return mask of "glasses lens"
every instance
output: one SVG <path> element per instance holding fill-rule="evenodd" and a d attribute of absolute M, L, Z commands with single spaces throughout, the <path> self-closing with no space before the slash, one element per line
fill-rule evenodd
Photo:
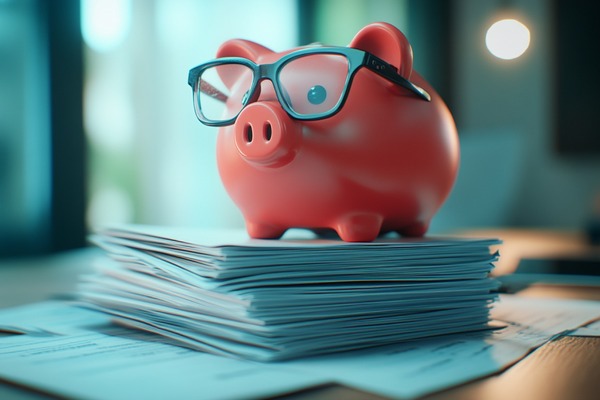
<path fill-rule="evenodd" d="M 219 122 L 229 120 L 236 117 L 245 105 L 249 99 L 253 75 L 252 69 L 245 65 L 233 63 L 226 63 L 213 66 L 205 69 L 198 78 L 194 91 L 195 95 L 195 102 L 197 114 L 212 122 Z"/>
<path fill-rule="evenodd" d="M 280 87 L 284 93 L 285 100 L 293 111 L 302 116 L 320 115 L 336 112 L 345 90 L 349 67 L 349 63 L 345 55 L 335 54 L 310 54 L 292 60 L 283 66 L 278 77 Z"/>

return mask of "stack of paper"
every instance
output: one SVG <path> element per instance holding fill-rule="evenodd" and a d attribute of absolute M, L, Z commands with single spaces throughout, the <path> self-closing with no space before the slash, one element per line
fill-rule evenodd
<path fill-rule="evenodd" d="M 189 347 L 213 353 L 264 361 L 277 360 L 355 349 L 444 334 L 486 329 L 497 283 L 488 276 L 498 255 L 490 253 L 489 245 L 498 244 L 497 240 L 465 239 L 410 239 L 388 238 L 369 243 L 346 243 L 340 241 L 290 237 L 274 241 L 249 239 L 242 231 L 211 231 L 171 229 L 145 226 L 124 226 L 100 231 L 92 240 L 109 254 L 113 261 L 103 260 L 98 266 L 98 274 L 84 277 L 80 289 L 80 297 L 86 305 L 112 314 L 119 323 L 161 334 Z"/>

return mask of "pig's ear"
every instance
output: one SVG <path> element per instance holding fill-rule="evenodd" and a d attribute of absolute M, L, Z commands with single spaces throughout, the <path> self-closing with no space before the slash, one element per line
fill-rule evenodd
<path fill-rule="evenodd" d="M 265 54 L 272 53 L 270 49 L 251 41 L 240 39 L 235 39 L 224 42 L 217 51 L 217 58 L 226 57 L 241 57 L 256 62 L 261 55 Z M 231 88 L 239 77 L 233 70 L 228 70 L 220 69 L 219 74 L 226 86 Z"/>
<path fill-rule="evenodd" d="M 217 58 L 226 57 L 242 57 L 256 62 L 260 56 L 266 53 L 272 53 L 273 51 L 261 45 L 251 41 L 239 39 L 235 39 L 224 42 L 220 47 L 217 53 Z"/>
<path fill-rule="evenodd" d="M 412 71 L 413 59 L 412 49 L 408 41 L 402 32 L 392 25 L 382 22 L 378 22 L 366 26 L 357 33 L 350 44 L 350 47 L 359 49 L 373 54 L 389 63 L 397 68 L 400 75 L 409 80 Z"/>

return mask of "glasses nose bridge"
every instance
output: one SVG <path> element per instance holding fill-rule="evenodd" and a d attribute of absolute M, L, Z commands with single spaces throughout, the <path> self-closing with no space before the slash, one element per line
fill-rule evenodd
<path fill-rule="evenodd" d="M 275 84 L 276 76 L 276 69 L 277 65 L 274 63 L 270 63 L 272 64 L 262 64 L 258 65 L 258 81 L 260 82 L 265 79 L 271 80 L 270 81 L 274 84 Z"/>
<path fill-rule="evenodd" d="M 260 96 L 261 89 L 261 85 L 264 80 L 270 81 L 273 88 L 274 93 L 279 101 L 279 88 L 276 75 L 277 73 L 277 63 L 272 63 L 270 64 L 262 64 L 258 65 L 255 92 L 255 101 L 259 94 Z"/>
<path fill-rule="evenodd" d="M 261 84 L 265 79 L 271 81 L 274 90 L 277 94 L 278 91 L 276 75 L 277 66 L 274 62 L 270 64 L 262 64 L 258 65 L 258 72 L 257 87 L 260 87 Z"/>

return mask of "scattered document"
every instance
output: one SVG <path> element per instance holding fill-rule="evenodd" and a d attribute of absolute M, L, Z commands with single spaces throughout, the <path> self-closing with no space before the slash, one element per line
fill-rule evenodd
<path fill-rule="evenodd" d="M 469 333 L 399 344 L 381 349 L 293 361 L 292 366 L 330 377 L 343 384 L 387 397 L 407 399 L 413 398 L 499 372 L 514 364 L 534 349 L 554 338 L 568 334 L 575 328 L 600 318 L 600 302 L 583 300 L 544 299 L 522 298 L 510 295 L 502 295 L 491 312 L 495 324 L 503 328 L 489 332 Z"/>
<path fill-rule="evenodd" d="M 579 328 L 567 333 L 567 336 L 588 337 L 600 337 L 600 320 L 598 320 Z"/>
<path fill-rule="evenodd" d="M 262 361 L 283 360 L 390 344 L 413 339 L 488 329 L 490 307 L 496 297 L 497 282 L 488 276 L 498 255 L 490 253 L 489 247 L 499 241 L 478 239 L 411 239 L 387 238 L 368 243 L 348 243 L 337 240 L 323 240 L 310 236 L 289 236 L 281 240 L 256 240 L 239 231 L 210 231 L 130 225 L 101 231 L 91 239 L 111 257 L 98 265 L 96 274 L 84 277 L 78 291 L 82 304 L 111 315 L 122 325 L 159 334 L 192 348 L 215 354 Z"/>
<path fill-rule="evenodd" d="M 532 350 L 559 335 L 569 333 L 582 325 L 593 326 L 589 322 L 600 319 L 600 302 L 575 300 L 523 298 L 502 294 L 492 310 L 493 323 L 501 328 L 492 331 L 465 333 L 418 340 L 374 348 L 281 362 L 262 363 L 217 356 L 170 344 L 167 338 L 113 325 L 107 315 L 60 302 L 48 302 L 0 311 L 0 330 L 29 332 L 24 334 L 0 336 L 0 378 L 64 397 L 99 400 L 183 398 L 240 399 L 268 397 L 328 382 L 335 382 L 392 398 L 414 398 L 501 371 L 525 356 Z"/>
<path fill-rule="evenodd" d="M 55 301 L 0 311 L 0 332 L 22 331 L 26 333 L 0 336 L 0 377 L 9 381 L 41 390 L 61 397 L 104 400 L 209 398 L 214 399 L 243 399 L 273 396 L 328 381 L 314 374 L 301 374 L 272 365 L 221 357 L 169 344 L 167 339 L 141 331 L 127 329 L 111 323 L 107 315 Z"/>

